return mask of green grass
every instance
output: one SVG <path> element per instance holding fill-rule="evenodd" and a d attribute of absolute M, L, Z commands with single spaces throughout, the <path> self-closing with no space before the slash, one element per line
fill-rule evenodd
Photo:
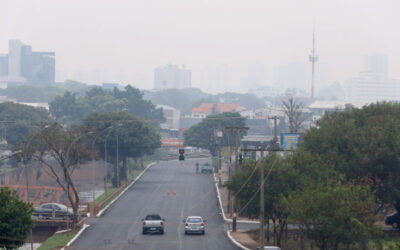
<path fill-rule="evenodd" d="M 96 198 L 96 202 L 99 203 L 103 201 L 118 188 L 115 188 L 117 187 L 107 188 L 107 194 L 108 196 L 106 198 L 106 194 L 105 192 Z M 138 177 L 143 170 L 133 170 L 133 173 L 128 172 L 129 183 L 130 182 L 134 180 Z M 116 197 L 124 190 L 122 189 L 114 195 L 113 198 L 109 199 L 105 204 L 104 202 L 104 207 L 106 206 Z M 123 185 L 126 182 L 122 182 Z"/>
<path fill-rule="evenodd" d="M 77 230 L 69 232 L 62 234 L 56 234 L 47 239 L 38 249 L 39 250 L 47 250 L 60 249 L 66 245 L 78 232 L 80 230 Z"/>

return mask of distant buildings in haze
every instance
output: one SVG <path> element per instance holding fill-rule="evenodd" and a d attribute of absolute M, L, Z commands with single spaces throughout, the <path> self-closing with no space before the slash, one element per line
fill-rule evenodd
<path fill-rule="evenodd" d="M 365 56 L 365 66 L 364 71 L 360 72 L 358 77 L 348 79 L 345 88 L 347 102 L 356 103 L 361 102 L 365 104 L 380 101 L 400 101 L 400 80 L 390 79 L 388 77 L 388 59 L 386 55 L 376 53 Z"/>
<path fill-rule="evenodd" d="M 266 84 L 266 68 L 264 64 L 260 62 L 256 62 L 258 63 L 248 65 L 248 72 L 247 76 L 240 79 L 240 85 L 245 89 L 255 88 Z"/>
<path fill-rule="evenodd" d="M 178 89 L 189 88 L 191 87 L 191 71 L 187 69 L 184 64 L 181 69 L 178 65 L 167 64 L 169 65 L 161 66 L 157 67 L 154 71 L 154 89 L 169 89 L 174 88 Z"/>
<path fill-rule="evenodd" d="M 34 85 L 49 85 L 55 82 L 55 52 L 36 52 L 32 51 L 32 46 L 23 44 L 20 40 L 9 40 L 9 54 L 0 54 L 0 83 L 4 83 L 8 85 L 6 86 L 15 85 L 27 84 Z"/>

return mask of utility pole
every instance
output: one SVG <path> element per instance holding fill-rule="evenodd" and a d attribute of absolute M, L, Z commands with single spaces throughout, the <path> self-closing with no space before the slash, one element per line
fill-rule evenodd
<path fill-rule="evenodd" d="M 264 144 L 261 144 L 261 148 L 259 149 L 243 149 L 240 151 L 245 152 L 255 152 L 260 151 L 261 155 L 261 156 L 258 162 L 260 169 L 260 214 L 259 218 L 260 222 L 259 234 L 260 242 L 260 249 L 264 249 L 264 243 L 265 227 L 264 229 L 265 221 L 265 214 L 264 193 L 264 166 L 263 162 L 264 158 L 264 151 L 268 151 L 270 150 L 266 150 Z"/>
<path fill-rule="evenodd" d="M 261 151 L 260 168 L 260 184 L 261 182 L 260 191 L 260 248 L 263 249 L 264 247 L 264 224 L 265 224 L 264 220 L 265 216 L 264 197 L 264 166 L 263 162 L 264 156 L 264 146 L 262 143 L 261 147 Z"/>
<path fill-rule="evenodd" d="M 277 136 L 277 119 L 280 117 L 275 116 L 267 118 L 270 120 L 274 120 L 274 136 L 273 143 L 274 147 L 276 146 L 278 141 Z"/>
<path fill-rule="evenodd" d="M 120 187 L 120 179 L 119 164 L 119 138 L 117 133 L 117 147 L 116 149 L 117 153 L 116 157 L 117 163 L 116 170 L 117 174 L 116 172 L 117 176 L 117 187 Z"/>
<path fill-rule="evenodd" d="M 248 130 L 250 128 L 246 127 L 233 126 L 229 127 L 225 127 L 225 129 L 230 131 L 231 138 L 230 142 L 232 141 L 233 133 L 234 130 L 236 135 L 235 141 L 236 139 L 235 148 L 235 166 L 234 171 L 231 170 L 232 166 L 231 159 L 232 149 L 231 142 L 230 145 L 230 162 L 229 181 L 230 181 L 233 174 L 232 172 L 236 171 L 238 168 L 238 151 L 239 143 L 240 131 L 244 130 Z M 231 209 L 230 211 L 232 219 L 233 224 L 232 229 L 233 227 L 233 231 L 236 231 L 236 216 L 234 203 L 234 199 L 233 195 L 230 199 L 231 203 Z M 230 191 L 229 194 L 231 196 Z"/>

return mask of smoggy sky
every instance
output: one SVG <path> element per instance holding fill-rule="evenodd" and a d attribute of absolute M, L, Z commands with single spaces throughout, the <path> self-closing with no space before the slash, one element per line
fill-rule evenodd
<path fill-rule="evenodd" d="M 374 51 L 389 55 L 389 77 L 400 79 L 400 0 L 337 0 L 333 1 L 301 0 L 286 1 L 282 0 L 134 0 L 35 0 L 28 1 L 16 0 L 0 0 L 0 53 L 7 53 L 9 39 L 20 39 L 24 44 L 29 44 L 37 51 L 56 51 L 56 68 L 65 78 L 72 78 L 77 71 L 86 72 L 106 72 L 108 78 L 103 81 L 131 83 L 140 88 L 153 88 L 153 68 L 166 63 L 185 64 L 193 73 L 193 86 L 200 87 L 198 74 L 205 66 L 226 64 L 232 68 L 232 85 L 225 88 L 232 90 L 239 84 L 239 78 L 246 75 L 248 64 L 260 61 L 267 65 L 268 84 L 272 84 L 274 66 L 294 61 L 307 61 L 311 46 L 314 23 L 317 41 L 317 50 L 320 61 L 329 64 L 329 80 L 344 82 L 347 78 L 356 76 L 363 67 L 363 56 Z"/>

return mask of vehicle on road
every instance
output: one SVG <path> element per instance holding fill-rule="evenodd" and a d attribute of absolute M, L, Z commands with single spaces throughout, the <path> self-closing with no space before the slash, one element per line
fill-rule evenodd
<path fill-rule="evenodd" d="M 202 165 L 201 168 L 201 173 L 208 173 L 212 174 L 213 173 L 213 169 L 211 165 L 208 163 L 206 163 Z"/>
<path fill-rule="evenodd" d="M 204 234 L 205 234 L 205 224 L 206 220 L 203 220 L 201 216 L 188 216 L 186 220 L 182 221 L 185 223 L 185 234 L 197 233 Z"/>
<path fill-rule="evenodd" d="M 394 229 L 400 229 L 399 224 L 400 226 L 400 216 L 399 212 L 394 212 L 396 213 L 393 213 L 388 216 L 387 217 L 385 221 L 386 226 L 387 225 L 391 225 Z"/>
<path fill-rule="evenodd" d="M 47 219 L 49 220 L 54 218 L 57 219 L 69 220 L 73 218 L 73 212 L 66 206 L 62 204 L 54 203 L 45 203 L 35 208 L 32 214 L 33 218 L 36 219 Z"/>
<path fill-rule="evenodd" d="M 148 232 L 158 232 L 162 234 L 164 234 L 164 223 L 165 219 L 162 219 L 160 215 L 156 214 L 146 215 L 145 219 L 142 219 L 143 223 L 142 224 L 142 233 L 145 234 Z"/>

